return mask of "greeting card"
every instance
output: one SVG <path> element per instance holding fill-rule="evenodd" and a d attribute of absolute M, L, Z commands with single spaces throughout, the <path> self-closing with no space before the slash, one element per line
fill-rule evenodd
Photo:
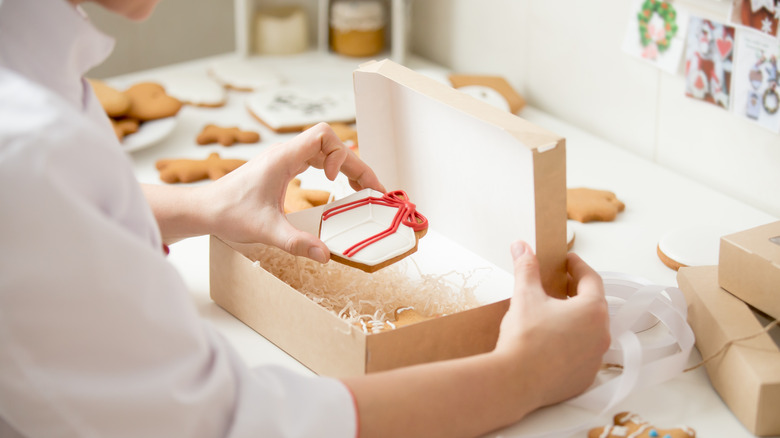
<path fill-rule="evenodd" d="M 673 74 L 677 72 L 685 43 L 684 39 L 685 31 L 688 21 L 688 14 L 684 9 L 669 1 L 663 0 L 635 0 L 623 45 L 623 51 L 653 64 L 665 71 Z"/>
<path fill-rule="evenodd" d="M 733 84 L 733 112 L 775 132 L 780 132 L 780 87 L 778 81 L 778 72 L 780 68 L 778 44 L 777 39 L 769 35 L 762 34 L 752 31 L 739 29 L 738 33 L 737 46 L 737 56 L 734 63 Z"/>
<path fill-rule="evenodd" d="M 688 24 L 687 45 L 685 64 L 685 92 L 687 96 L 718 105 L 726 109 L 730 107 L 730 93 L 734 48 L 734 28 L 726 25 L 697 17 L 693 17 Z"/>

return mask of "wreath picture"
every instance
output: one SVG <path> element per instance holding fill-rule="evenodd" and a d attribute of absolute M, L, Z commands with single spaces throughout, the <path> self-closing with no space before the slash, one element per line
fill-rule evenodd
<path fill-rule="evenodd" d="M 640 41 L 643 47 L 647 47 L 652 44 L 656 45 L 656 49 L 660 54 L 667 50 L 678 30 L 678 26 L 676 20 L 677 14 L 674 8 L 669 2 L 662 0 L 645 0 L 637 16 L 639 28 Z"/>

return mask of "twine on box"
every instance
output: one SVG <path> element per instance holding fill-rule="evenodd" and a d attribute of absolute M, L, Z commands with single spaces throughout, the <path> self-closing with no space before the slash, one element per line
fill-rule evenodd
<path fill-rule="evenodd" d="M 751 339 L 761 335 L 769 332 L 773 328 L 780 324 L 780 320 L 774 320 L 766 326 L 761 330 L 753 334 L 749 335 L 739 338 L 731 340 L 727 342 L 717 351 L 701 361 L 697 364 L 691 367 L 685 369 L 684 372 L 692 371 L 704 365 L 710 361 L 723 353 L 732 345 L 736 343 Z"/>

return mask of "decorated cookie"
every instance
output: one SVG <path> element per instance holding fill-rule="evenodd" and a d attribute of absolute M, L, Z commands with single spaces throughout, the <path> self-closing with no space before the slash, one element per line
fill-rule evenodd
<path fill-rule="evenodd" d="M 213 63 L 208 70 L 208 74 L 224 87 L 240 91 L 257 91 L 277 88 L 282 82 L 280 75 L 273 70 L 262 58 L 248 58 L 243 57 L 234 59 L 224 59 Z"/>
<path fill-rule="evenodd" d="M 260 139 L 259 133 L 252 131 L 243 131 L 236 127 L 223 127 L 211 124 L 205 126 L 196 139 L 198 145 L 205 145 L 215 143 L 219 143 L 224 146 L 231 146 L 237 142 L 242 143 L 257 143 Z"/>
<path fill-rule="evenodd" d="M 635 414 L 628 412 L 622 412 L 614 416 L 612 425 L 591 429 L 588 433 L 588 438 L 692 438 L 696 436 L 695 431 L 687 426 L 683 426 L 669 429 L 661 429 L 654 426 L 643 420 Z"/>
<path fill-rule="evenodd" d="M 691 226 L 681 227 L 668 232 L 659 240 L 656 251 L 659 258 L 666 266 L 676 271 L 681 267 L 718 265 L 719 259 L 720 238 L 735 231 L 732 227 L 704 224 L 697 224 Z"/>
<path fill-rule="evenodd" d="M 369 272 L 373 272 L 398 261 L 415 252 L 417 248 L 418 241 L 426 233 L 428 225 L 427 219 L 416 211 L 416 207 L 403 191 L 395 191 L 385 194 L 369 189 L 365 189 L 333 203 L 330 208 L 323 211 L 320 224 L 319 237 L 330 248 L 332 260 Z"/>
<path fill-rule="evenodd" d="M 303 130 L 307 126 L 321 122 L 334 123 L 353 123 L 355 119 L 355 109 L 353 96 L 349 93 L 343 92 L 321 92 L 307 91 L 291 87 L 282 87 L 277 89 L 255 92 L 247 98 L 246 103 L 249 113 L 259 121 L 277 133 L 298 132 Z"/>
<path fill-rule="evenodd" d="M 612 191 L 598 190 L 587 188 L 574 188 L 572 189 L 567 189 L 567 212 L 568 218 L 584 223 L 594 221 L 611 221 L 615 219 L 618 213 L 623 211 L 625 207 L 624 203 L 619 200 Z"/>
<path fill-rule="evenodd" d="M 133 85 L 122 93 L 130 99 L 131 105 L 125 116 L 143 121 L 155 120 L 161 118 L 170 117 L 178 113 L 182 105 L 181 101 L 167 94 L 164 87 L 154 82 L 143 82 Z"/>
<path fill-rule="evenodd" d="M 480 94 L 484 94 L 484 98 L 480 99 L 490 102 L 489 103 L 498 102 L 498 97 L 489 91 L 493 90 L 504 99 L 509 110 L 513 113 L 517 113 L 524 107 L 526 103 L 524 99 L 504 78 L 499 76 L 453 74 L 449 76 L 449 80 L 453 87 L 479 98 Z M 499 105 L 494 103 L 497 107 Z"/>
<path fill-rule="evenodd" d="M 99 102 L 108 116 L 113 118 L 120 117 L 126 114 L 130 107 L 131 101 L 125 94 L 102 81 L 94 79 L 88 79 L 91 85 Z"/>
<path fill-rule="evenodd" d="M 243 165 L 247 161 L 236 159 L 223 159 L 216 153 L 212 153 L 204 160 L 182 159 L 165 159 L 157 161 L 156 167 L 159 171 L 161 180 L 168 183 L 185 182 L 183 183 L 193 182 L 205 179 L 215 180 Z"/>
<path fill-rule="evenodd" d="M 284 207 L 285 213 L 291 213 L 327 203 L 330 197 L 330 193 L 322 190 L 302 189 L 300 179 L 293 179 L 288 185 L 285 196 Z"/>

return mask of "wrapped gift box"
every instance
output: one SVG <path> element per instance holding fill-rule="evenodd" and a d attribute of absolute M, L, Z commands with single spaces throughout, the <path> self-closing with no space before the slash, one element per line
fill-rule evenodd
<path fill-rule="evenodd" d="M 780 319 L 780 221 L 721 237 L 718 272 L 718 278 L 720 286 L 754 307 L 766 313 L 776 319 Z"/>
<path fill-rule="evenodd" d="M 427 236 L 420 241 L 415 263 L 435 262 L 449 270 L 493 266 L 493 276 L 481 286 L 502 295 L 485 301 L 478 307 L 379 333 L 367 333 L 339 318 L 254 263 L 256 245 L 242 245 L 211 238 L 211 295 L 215 302 L 317 373 L 332 376 L 356 375 L 414 364 L 487 352 L 494 348 L 501 319 L 507 308 L 513 281 L 509 247 L 512 240 L 523 239 L 538 253 L 545 288 L 552 296 L 566 296 L 566 226 L 565 139 L 441 83 L 389 61 L 367 63 L 354 73 L 357 120 L 361 158 L 370 164 L 388 190 L 404 190 L 430 222 Z M 316 234 L 323 206 L 287 215 L 294 226 Z"/>
<path fill-rule="evenodd" d="M 763 436 L 780 434 L 780 357 L 780 327 L 775 327 L 769 332 L 762 333 L 762 316 L 742 301 L 718 285 L 718 268 L 713 266 L 681 268 L 678 274 L 678 283 L 689 304 L 688 320 L 696 336 L 696 345 L 704 359 L 714 355 L 731 342 L 727 349 L 705 363 L 705 367 L 713 386 L 737 418 L 754 434 Z"/>

